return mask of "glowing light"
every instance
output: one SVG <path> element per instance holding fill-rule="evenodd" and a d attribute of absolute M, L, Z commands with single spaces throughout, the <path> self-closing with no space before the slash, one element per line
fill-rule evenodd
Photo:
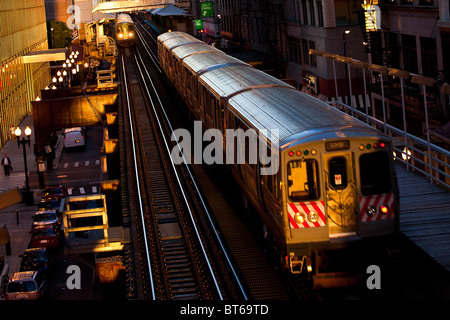
<path fill-rule="evenodd" d="M 31 129 L 28 125 L 25 130 L 25 132 L 26 136 L 30 136 L 31 134 Z"/>
<path fill-rule="evenodd" d="M 405 161 L 410 159 L 411 157 L 410 158 L 411 154 L 411 151 L 405 147 L 403 150 L 402 155 L 402 159 Z"/>

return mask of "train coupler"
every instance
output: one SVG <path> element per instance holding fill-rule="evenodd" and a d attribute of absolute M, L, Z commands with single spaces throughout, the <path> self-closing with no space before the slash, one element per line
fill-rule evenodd
<path fill-rule="evenodd" d="M 291 273 L 296 274 L 301 274 L 303 271 L 305 266 L 308 273 L 309 275 L 312 271 L 312 267 L 311 258 L 305 255 L 301 257 L 301 259 L 292 252 L 291 251 L 289 258 L 289 265 Z"/>

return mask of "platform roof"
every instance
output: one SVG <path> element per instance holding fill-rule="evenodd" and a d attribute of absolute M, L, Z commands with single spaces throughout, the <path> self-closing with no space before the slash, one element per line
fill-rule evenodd
<path fill-rule="evenodd" d="M 161 8 L 156 9 L 153 11 L 152 12 L 153 15 L 164 16 L 189 16 L 188 12 L 185 10 L 177 7 L 173 5 L 168 5 L 168 6 Z"/>

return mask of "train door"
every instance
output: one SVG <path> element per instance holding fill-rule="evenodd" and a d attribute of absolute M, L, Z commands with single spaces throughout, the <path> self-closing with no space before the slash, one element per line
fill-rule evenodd
<path fill-rule="evenodd" d="M 323 154 L 325 190 L 325 204 L 328 220 L 329 231 L 330 237 L 336 236 L 343 234 L 356 232 L 358 227 L 357 202 L 358 196 L 356 187 L 353 154 L 350 152 L 343 153 Z"/>

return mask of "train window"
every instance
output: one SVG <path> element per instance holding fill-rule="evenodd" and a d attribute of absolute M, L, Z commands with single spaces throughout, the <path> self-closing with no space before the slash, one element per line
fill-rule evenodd
<path fill-rule="evenodd" d="M 332 188 L 337 189 L 344 189 L 346 188 L 348 184 L 347 179 L 347 162 L 345 158 L 343 157 L 334 157 L 336 158 L 332 158 L 329 162 L 329 177 Z"/>
<path fill-rule="evenodd" d="M 382 151 L 378 152 L 370 153 L 361 156 L 359 161 L 360 163 L 361 190 L 362 194 L 366 196 L 378 194 L 382 194 L 390 192 L 392 187 L 389 157 L 388 153 Z"/>
<path fill-rule="evenodd" d="M 319 187 L 318 164 L 316 160 L 312 159 L 305 159 L 303 160 L 296 160 L 288 162 L 288 168 L 287 172 L 288 178 L 288 195 L 291 201 L 317 200 L 320 196 L 319 191 Z"/>

